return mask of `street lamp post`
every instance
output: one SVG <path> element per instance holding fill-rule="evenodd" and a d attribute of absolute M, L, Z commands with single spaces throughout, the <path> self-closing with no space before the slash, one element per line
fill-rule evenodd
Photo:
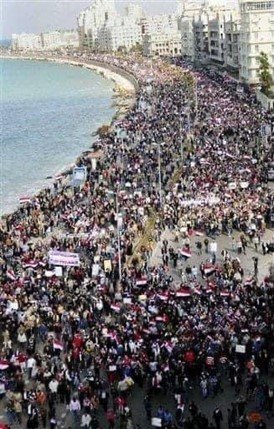
<path fill-rule="evenodd" d="M 195 112 L 197 117 L 198 103 L 198 88 L 197 81 L 197 77 L 195 77 Z"/>
<path fill-rule="evenodd" d="M 119 281 L 121 281 L 122 275 L 121 253 L 121 239 L 120 234 L 121 220 L 121 215 L 119 212 L 119 208 L 118 189 L 117 192 L 111 191 L 107 191 L 107 193 L 114 196 L 115 200 L 116 221 L 117 240 L 118 254 L 118 265 Z"/>
<path fill-rule="evenodd" d="M 159 192 L 159 196 L 160 208 L 162 205 L 162 182 L 161 175 L 162 177 L 161 168 L 161 143 L 159 142 L 157 143 L 152 143 L 152 145 L 156 146 L 157 144 L 158 152 L 158 182 Z"/>
<path fill-rule="evenodd" d="M 161 171 L 161 147 L 159 142 L 158 144 L 158 163 L 159 183 L 159 195 L 160 209 L 162 206 L 162 188 Z"/>
<path fill-rule="evenodd" d="M 119 277 L 119 281 L 121 281 L 122 275 L 121 256 L 121 249 L 120 230 L 120 223 L 121 217 L 119 211 L 119 206 L 118 193 L 116 193 L 116 199 L 115 197 L 116 203 L 116 213 L 117 231 L 117 236 L 118 254 L 118 267 Z"/>

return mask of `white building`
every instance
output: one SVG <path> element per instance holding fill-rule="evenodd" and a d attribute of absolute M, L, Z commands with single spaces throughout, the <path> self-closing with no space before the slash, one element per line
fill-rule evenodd
<path fill-rule="evenodd" d="M 267 54 L 271 67 L 273 77 L 274 75 L 274 0 L 240 0 L 241 27 L 240 36 L 240 77 L 243 82 L 250 84 L 259 84 L 259 77 L 258 73 L 259 69 L 259 64 L 258 57 L 262 51 Z"/>
<path fill-rule="evenodd" d="M 12 50 L 17 51 L 34 51 L 53 50 L 63 48 L 75 48 L 79 47 L 79 39 L 78 32 L 74 30 L 59 30 L 55 31 L 47 32 L 39 34 L 24 33 L 20 34 L 12 34 Z"/>
<path fill-rule="evenodd" d="M 181 35 L 179 31 L 172 33 L 173 32 L 165 33 L 155 33 L 144 35 L 143 48 L 144 55 L 149 56 L 182 56 L 182 50 Z"/>
<path fill-rule="evenodd" d="M 234 20 L 232 16 L 229 21 L 225 22 L 225 45 L 224 60 L 225 66 L 234 70 L 239 70 L 240 52 L 240 32 L 241 24 L 240 19 L 235 19 Z"/>
<path fill-rule="evenodd" d="M 157 15 L 153 16 L 145 17 L 141 20 L 142 34 L 143 36 L 152 34 L 163 33 L 173 33 L 178 31 L 179 21 L 178 22 L 178 17 L 174 14 L 163 14 L 161 15 Z"/>
<path fill-rule="evenodd" d="M 83 48 L 87 48 L 93 50 L 97 50 L 98 40 L 98 36 L 101 29 L 110 22 L 112 22 L 117 15 L 115 8 L 115 4 L 114 0 L 94 0 L 90 7 L 81 12 L 77 19 L 78 23 L 78 28 L 80 47 Z"/>
<path fill-rule="evenodd" d="M 143 40 L 143 51 L 145 56 L 176 56 L 181 55 L 182 51 L 181 40 L 181 32 L 179 28 L 179 20 L 177 15 L 173 14 L 169 15 L 165 14 L 152 16 L 142 19 L 141 23 Z"/>
<path fill-rule="evenodd" d="M 118 15 L 115 9 L 115 4 L 114 0 L 94 0 L 91 6 L 79 14 L 78 20 L 78 29 L 80 40 L 80 47 L 87 48 L 91 50 L 107 52 L 113 52 L 122 49 L 127 51 L 138 44 L 142 43 L 141 29 L 140 22 L 143 16 L 143 10 L 139 5 L 131 4 L 126 7 L 125 11 L 125 15 Z"/>
<path fill-rule="evenodd" d="M 42 50 L 42 42 L 41 35 L 34 34 L 30 33 L 23 33 L 19 34 L 12 34 L 12 50 L 17 51 L 33 51 Z"/>
<path fill-rule="evenodd" d="M 56 30 L 56 31 L 47 32 L 45 33 L 41 33 L 42 46 L 44 50 L 52 50 L 62 48 L 75 48 L 79 47 L 79 36 L 77 31 L 73 30 L 59 30 L 61 31 Z"/>
<path fill-rule="evenodd" d="M 104 52 L 115 52 L 121 50 L 128 51 L 135 46 L 142 44 L 141 26 L 135 21 L 130 17 L 117 17 L 110 23 L 106 24 L 99 30 L 98 34 L 97 49 Z"/>
<path fill-rule="evenodd" d="M 211 61 L 223 64 L 226 59 L 226 33 L 225 35 L 226 22 L 236 19 L 239 15 L 239 8 L 235 6 L 235 2 L 231 1 L 206 0 L 204 1 L 187 1 L 184 6 L 180 22 L 180 26 L 182 35 L 182 55 L 187 57 L 193 61 L 199 61 L 206 62 Z"/>
<path fill-rule="evenodd" d="M 179 27 L 181 31 L 182 41 L 182 55 L 187 57 L 193 61 L 194 61 L 195 57 L 196 46 L 197 42 L 195 32 L 198 29 L 195 26 L 196 22 L 200 20 L 200 17 L 205 7 L 205 2 L 201 0 L 199 1 L 195 1 L 186 1 L 182 3 L 180 20 L 179 21 Z"/>

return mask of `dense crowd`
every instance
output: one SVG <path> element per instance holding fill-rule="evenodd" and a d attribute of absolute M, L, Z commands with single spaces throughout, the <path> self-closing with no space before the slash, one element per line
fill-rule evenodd
<path fill-rule="evenodd" d="M 214 237 L 239 231 L 240 239 L 235 245 L 240 255 L 249 243 L 257 247 L 262 242 L 266 226 L 270 222 L 273 197 L 267 185 L 266 162 L 272 154 L 271 137 L 261 142 L 261 125 L 271 122 L 271 114 L 258 106 L 252 95 L 236 92 L 233 83 L 220 76 L 209 76 L 207 70 L 193 71 L 182 61 L 172 65 L 160 60 L 150 61 L 136 56 L 115 58 L 110 55 L 96 55 L 91 59 L 117 66 L 133 74 L 139 83 L 135 105 L 125 118 L 114 124 L 110 133 L 94 143 L 92 152 L 80 156 L 75 165 L 87 167 L 87 177 L 80 187 L 72 188 L 67 174 L 58 179 L 52 188 L 44 190 L 1 221 L 1 260 L 0 321 L 2 334 L 0 395 L 10 425 L 25 422 L 28 429 L 57 427 L 57 404 L 71 415 L 72 427 L 97 429 L 101 427 L 135 428 L 141 423 L 129 404 L 138 386 L 143 392 L 143 405 L 148 421 L 163 428 L 220 428 L 224 417 L 217 406 L 210 422 L 191 399 L 191 384 L 198 384 L 203 398 L 221 395 L 224 375 L 229 377 L 238 399 L 229 411 L 228 422 L 230 428 L 247 428 L 250 423 L 245 411 L 246 400 L 240 394 L 255 395 L 258 411 L 273 412 L 273 388 L 263 377 L 268 375 L 272 358 L 274 297 L 272 275 L 259 284 L 257 278 L 258 260 L 254 260 L 254 276 L 246 280 L 239 258 L 226 252 L 218 259 Z M 153 243 L 159 241 L 164 229 L 170 229 L 183 248 L 178 252 L 165 239 L 162 244 L 163 263 L 157 267 L 150 264 Z M 81 264 L 56 270 L 49 261 L 49 251 L 79 254 Z M 197 235 L 197 252 L 206 256 L 199 270 L 188 267 L 187 261 L 191 254 L 190 238 Z M 174 398 L 176 414 L 163 406 L 154 411 L 152 403 L 158 392 L 166 392 Z M 170 276 L 168 265 L 184 259 L 186 268 L 179 283 Z M 264 421 L 258 419 L 257 428 L 266 427 Z M 198 104 L 195 100 L 195 82 L 197 83 Z"/>

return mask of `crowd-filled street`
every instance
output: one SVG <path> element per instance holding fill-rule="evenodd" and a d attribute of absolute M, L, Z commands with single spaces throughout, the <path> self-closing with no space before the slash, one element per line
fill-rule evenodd
<path fill-rule="evenodd" d="M 79 54 L 77 60 L 87 63 L 93 59 L 130 72 L 138 82 L 135 105 L 123 119 L 115 122 L 107 135 L 98 139 L 90 152 L 82 154 L 75 163 L 87 175 L 75 187 L 71 186 L 71 172 L 57 178 L 53 187 L 22 203 L 16 212 L 2 218 L 0 225 L 0 310 L 1 341 L 0 380 L 1 419 L 13 428 L 130 429 L 160 427 L 165 429 L 228 428 L 273 428 L 274 350 L 273 346 L 274 320 L 273 217 L 273 192 L 267 180 L 267 161 L 273 157 L 273 137 L 263 135 L 262 126 L 273 126 L 273 116 L 258 105 L 252 93 L 237 92 L 235 82 L 226 76 L 204 70 L 195 70 L 181 59 L 172 64 L 159 59 L 153 61 L 137 56 L 93 55 L 82 59 Z"/>

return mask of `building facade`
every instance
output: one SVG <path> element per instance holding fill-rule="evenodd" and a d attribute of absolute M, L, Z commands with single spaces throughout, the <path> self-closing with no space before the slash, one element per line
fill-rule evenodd
<path fill-rule="evenodd" d="M 234 70 L 238 70 L 240 65 L 240 32 L 241 24 L 240 20 L 235 19 L 235 20 L 231 17 L 230 21 L 225 22 L 225 43 L 224 62 L 226 67 Z"/>
<path fill-rule="evenodd" d="M 98 34 L 97 49 L 102 52 L 130 51 L 134 47 L 142 44 L 142 40 L 141 27 L 139 24 L 129 17 L 117 17 L 112 23 L 106 24 L 99 30 Z"/>
<path fill-rule="evenodd" d="M 239 40 L 240 52 L 240 77 L 242 81 L 248 84 L 255 85 L 259 84 L 259 63 L 258 58 L 261 52 L 267 54 L 271 69 L 272 76 L 274 76 L 274 0 L 240 0 L 240 7 L 241 27 Z"/>
<path fill-rule="evenodd" d="M 47 32 L 45 33 L 41 33 L 42 47 L 45 50 L 51 50 L 63 48 L 78 48 L 79 46 L 79 36 L 77 31 L 75 30 L 63 30 L 65 31 L 60 30 L 60 31 L 56 30 L 58 31 Z"/>
<path fill-rule="evenodd" d="M 24 33 L 20 34 L 12 34 L 12 50 L 17 51 L 38 51 L 53 50 L 65 48 L 79 48 L 79 39 L 78 32 L 74 30 L 56 30 L 58 31 L 47 32 L 39 34 Z"/>
<path fill-rule="evenodd" d="M 164 14 L 145 18 L 141 22 L 143 41 L 143 51 L 145 56 L 181 56 L 182 54 L 181 31 L 179 27 L 180 22 L 176 14 Z"/>
<path fill-rule="evenodd" d="M 41 35 L 39 35 L 31 33 L 22 33 L 20 34 L 12 34 L 12 38 L 11 47 L 13 51 L 34 51 L 41 50 L 43 49 Z"/>
<path fill-rule="evenodd" d="M 172 33 L 158 33 L 148 34 L 144 36 L 143 43 L 143 49 L 144 55 L 149 56 L 182 56 L 182 50 L 181 35 L 179 31 Z"/>
<path fill-rule="evenodd" d="M 86 8 L 85 10 L 80 13 L 77 19 L 79 38 L 79 42 L 80 48 L 94 50 L 98 49 L 98 40 L 99 34 L 102 28 L 107 25 L 114 20 L 117 15 L 115 8 L 115 4 L 114 0 L 94 0 L 90 7 Z"/>

